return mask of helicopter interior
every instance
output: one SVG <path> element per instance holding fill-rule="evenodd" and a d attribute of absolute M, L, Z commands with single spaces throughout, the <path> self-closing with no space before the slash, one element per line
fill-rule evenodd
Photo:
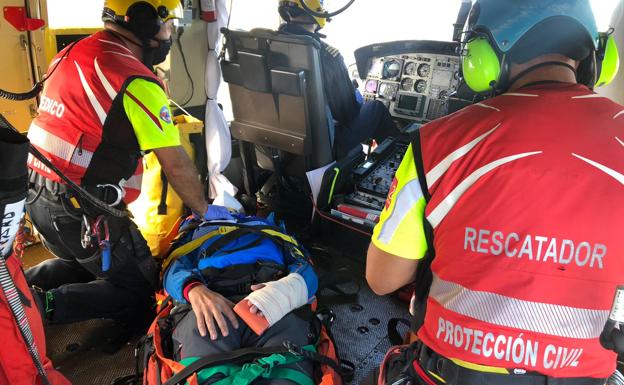
<path fill-rule="evenodd" d="M 408 313 L 409 290 L 387 297 L 377 297 L 364 281 L 365 256 L 373 228 L 378 221 L 399 165 L 414 133 L 421 125 L 459 110 L 487 96 L 473 93 L 462 81 L 458 39 L 472 2 L 455 1 L 451 12 L 455 25 L 448 25 L 448 41 L 420 40 L 401 40 L 368 44 L 355 50 L 349 72 L 365 102 L 379 101 L 386 107 L 401 133 L 380 143 L 366 143 L 344 159 L 337 159 L 333 151 L 333 122 L 327 118 L 326 101 L 321 78 L 320 45 L 312 38 L 283 36 L 267 28 L 223 29 L 225 44 L 219 58 L 219 65 L 227 97 L 221 106 L 231 118 L 227 120 L 232 136 L 232 161 L 222 173 L 242 192 L 257 199 L 263 210 L 279 212 L 313 255 L 318 268 L 324 272 L 338 273 L 321 294 L 319 302 L 332 310 L 335 318 L 332 329 L 341 358 L 354 364 L 355 374 L 350 383 L 357 384 L 380 362 L 391 345 L 389 336 L 397 326 L 392 319 L 408 319 L 407 325 L 397 327 L 406 334 L 411 317 Z M 143 333 L 134 326 L 120 325 L 108 320 L 93 320 L 70 325 L 50 325 L 46 327 L 48 354 L 58 369 L 77 385 L 110 385 L 141 370 L 139 352 L 134 348 Z M 191 114 L 203 121 L 206 114 L 203 92 L 198 92 L 204 75 L 190 59 L 205 56 L 208 50 L 204 47 L 185 56 L 175 52 L 170 69 L 163 70 L 176 96 L 186 93 L 187 103 L 180 103 L 179 111 Z M 50 257 L 40 243 L 27 249 L 26 268 Z M 67 30 L 55 37 L 56 50 L 85 35 L 84 30 Z M 189 24 L 185 39 L 187 50 L 191 51 L 189 42 L 205 40 L 204 30 Z M 196 161 L 205 178 L 207 173 L 205 148 L 198 151 Z M 190 20 L 197 19 L 197 1 L 192 1 L 188 8 Z M 196 148 L 205 145 L 201 132 L 195 136 Z M 335 16 L 337 23 L 348 16 L 348 6 L 344 14 Z M 189 93 L 176 83 L 192 87 Z M 360 2 L 342 2 L 355 7 Z M 145 320 L 137 320 L 137 325 L 145 325 Z"/>

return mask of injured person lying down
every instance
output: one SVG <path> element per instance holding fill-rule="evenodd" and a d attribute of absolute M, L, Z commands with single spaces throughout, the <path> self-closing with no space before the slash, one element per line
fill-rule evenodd
<path fill-rule="evenodd" d="M 173 319 L 172 346 L 173 358 L 185 367 L 203 357 L 231 352 L 242 348 L 279 347 L 286 341 L 302 348 L 316 344 L 314 317 L 308 306 L 314 299 L 318 286 L 317 276 L 309 262 L 308 254 L 296 240 L 287 234 L 283 224 L 277 224 L 272 215 L 267 219 L 236 215 L 222 220 L 201 223 L 191 219 L 182 224 L 181 233 L 170 256 L 164 263 L 164 288 L 173 299 L 176 306 L 171 312 Z M 273 383 L 304 376 L 310 378 L 314 375 L 312 362 L 299 358 L 287 362 L 266 381 Z M 220 376 L 230 376 L 229 372 L 221 370 Z M 286 373 L 282 378 L 275 378 L 275 373 Z M 213 376 L 214 372 L 203 375 Z"/>

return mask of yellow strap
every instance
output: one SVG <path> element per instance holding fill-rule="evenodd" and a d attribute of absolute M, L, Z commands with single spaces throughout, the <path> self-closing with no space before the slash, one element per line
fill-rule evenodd
<path fill-rule="evenodd" d="M 261 231 L 271 236 L 280 238 L 285 241 L 292 244 L 297 247 L 299 246 L 298 242 L 293 238 L 278 231 L 267 229 L 262 229 Z"/>
<path fill-rule="evenodd" d="M 476 364 L 471 363 L 457 359 L 452 359 L 450 360 L 459 366 L 475 371 L 490 373 L 505 374 L 509 374 L 508 370 L 503 368 L 493 367 Z"/>
<path fill-rule="evenodd" d="M 195 250 L 199 247 L 206 241 L 214 237 L 222 234 L 226 234 L 232 231 L 237 228 L 231 227 L 222 227 L 217 230 L 208 233 L 203 236 L 192 241 L 178 248 L 174 249 L 164 261 L 162 265 L 162 271 L 164 271 L 176 260 L 180 257 L 191 252 Z"/>
<path fill-rule="evenodd" d="M 205 242 L 216 236 L 228 234 L 242 227 L 236 226 L 223 226 L 216 230 L 208 233 L 203 236 L 192 241 L 172 251 L 170 255 L 165 259 L 162 265 L 162 270 L 163 272 L 174 262 L 180 257 L 190 253 L 197 249 Z M 262 229 L 261 231 L 273 237 L 277 237 L 297 247 L 296 251 L 301 257 L 304 254 L 299 250 L 297 241 L 294 238 L 277 231 L 268 229 Z"/>
<path fill-rule="evenodd" d="M 431 371 L 428 371 L 429 376 L 430 375 L 439 381 L 445 384 L 446 384 L 446 380 L 445 380 L 441 377 L 435 373 Z"/>

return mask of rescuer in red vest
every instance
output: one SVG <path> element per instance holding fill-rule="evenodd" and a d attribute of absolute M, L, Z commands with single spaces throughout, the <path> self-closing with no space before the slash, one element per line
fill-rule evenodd
<path fill-rule="evenodd" d="M 38 117 L 33 120 L 28 135 L 32 144 L 69 178 L 106 203 L 122 210 L 137 197 L 141 189 L 142 155 L 150 150 L 155 153 L 170 183 L 189 208 L 208 219 L 231 218 L 224 208 L 206 204 L 196 168 L 180 144 L 179 132 L 173 122 L 168 99 L 161 82 L 153 73 L 153 66 L 164 61 L 170 50 L 173 20 L 181 15 L 180 0 L 106 0 L 104 6 L 104 30 L 67 47 L 51 63 L 46 84 L 42 94 Z M 29 158 L 31 171 L 28 211 L 48 250 L 58 257 L 44 262 L 26 272 L 27 281 L 38 290 L 46 320 L 56 323 L 72 322 L 93 318 L 129 319 L 146 312 L 152 303 L 152 297 L 158 285 L 157 269 L 145 240 L 131 220 L 107 215 L 64 184 L 56 174 L 35 159 Z"/>
<path fill-rule="evenodd" d="M 9 131 L 2 116 L 0 127 L 0 167 L 3 171 L 0 175 L 0 340 L 2 344 L 0 351 L 0 384 L 23 385 L 71 385 L 69 381 L 55 369 L 50 360 L 46 355 L 46 343 L 42 320 L 34 299 L 24 276 L 20 256 L 13 252 L 13 242 L 18 231 L 20 222 L 24 214 L 24 204 L 26 200 L 28 179 L 27 168 L 28 140 L 18 133 Z"/>
<path fill-rule="evenodd" d="M 429 384 L 503 384 L 603 384 L 616 368 L 616 354 L 600 345 L 599 337 L 608 318 L 615 289 L 624 279 L 624 239 L 621 232 L 624 209 L 624 107 L 594 93 L 592 88 L 613 81 L 619 64 L 616 45 L 610 35 L 598 32 L 589 0 L 477 0 L 472 7 L 462 41 L 463 77 L 474 91 L 491 93 L 494 97 L 424 126 L 400 166 L 368 252 L 366 277 L 372 289 L 382 296 L 416 280 L 417 289 L 414 303 L 424 316 L 411 372 Z"/>

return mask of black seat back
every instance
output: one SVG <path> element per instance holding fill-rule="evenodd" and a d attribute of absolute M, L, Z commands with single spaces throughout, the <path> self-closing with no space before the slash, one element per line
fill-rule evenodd
<path fill-rule="evenodd" d="M 261 161 L 262 154 L 275 154 L 274 150 L 279 150 L 285 162 L 283 151 L 292 155 L 285 166 L 286 174 L 301 174 L 306 171 L 324 166 L 333 160 L 333 129 L 329 121 L 321 73 L 320 44 L 311 37 L 280 34 L 266 29 L 256 29 L 248 31 L 223 30 L 226 38 L 227 57 L 221 60 L 223 78 L 229 85 L 234 117 L 231 126 L 232 135 L 236 138 L 263 148 L 258 154 L 259 165 L 264 168 L 270 168 L 270 164 Z"/>

